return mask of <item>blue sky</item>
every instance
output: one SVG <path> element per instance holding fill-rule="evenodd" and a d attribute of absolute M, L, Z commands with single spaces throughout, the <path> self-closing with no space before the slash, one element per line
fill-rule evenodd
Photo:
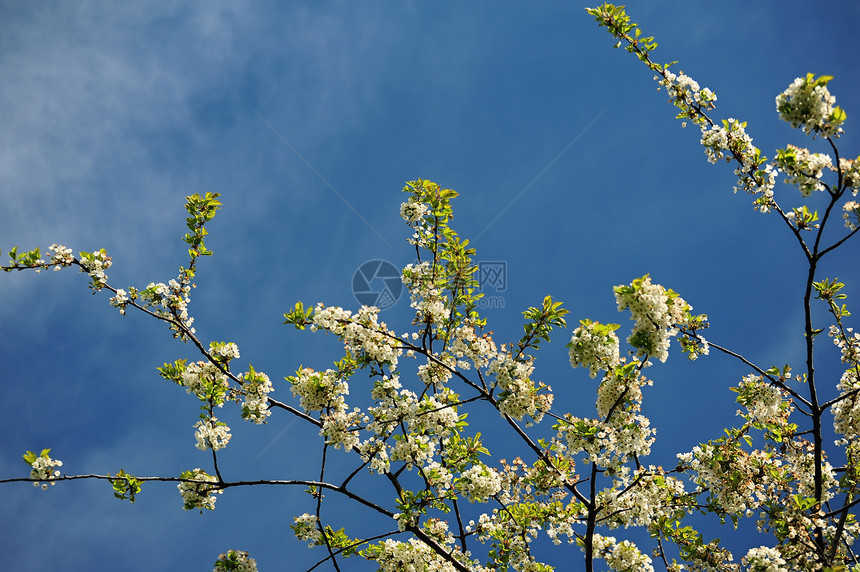
<path fill-rule="evenodd" d="M 184 196 L 217 191 L 225 205 L 209 228 L 213 257 L 202 261 L 191 308 L 201 340 L 234 340 L 246 362 L 271 375 L 281 400 L 290 399 L 285 377 L 301 365 L 322 369 L 340 356 L 336 339 L 287 329 L 281 315 L 297 301 L 356 307 L 351 288 L 354 271 L 366 260 L 385 259 L 400 267 L 412 261 L 406 226 L 398 215 L 404 181 L 421 177 L 458 190 L 453 227 L 477 247 L 477 260 L 507 263 L 507 288 L 485 315 L 499 342 L 520 338 L 522 310 L 551 294 L 570 310 L 569 325 L 538 357 L 536 376 L 557 389 L 557 405 L 584 416 L 593 410 L 595 382 L 567 365 L 566 341 L 579 318 L 628 323 L 616 310 L 611 288 L 647 273 L 711 316 L 711 337 L 761 364 L 800 363 L 802 258 L 780 220 L 754 213 L 748 197 L 732 195 L 732 169 L 707 164 L 696 128 L 681 129 L 670 105 L 637 59 L 613 47 L 610 37 L 574 2 L 182 2 L 169 5 L 5 2 L 0 12 L 0 250 L 64 243 L 76 251 L 106 248 L 115 263 L 108 276 L 116 288 L 168 281 L 184 262 Z M 19 274 L 0 276 L 0 361 L 4 365 L 0 404 L 0 477 L 26 476 L 22 452 L 50 447 L 68 473 L 176 474 L 209 464 L 209 456 L 193 448 L 197 403 L 154 371 L 164 362 L 195 355 L 160 325 L 140 315 L 119 316 L 103 295 L 91 296 L 83 276 L 70 271 L 47 275 Z M 223 494 L 212 514 L 184 513 L 174 485 L 149 484 L 134 506 L 115 500 L 104 482 L 72 482 L 42 492 L 22 483 L 0 486 L 0 568 L 11 570 L 100 569 L 208 569 L 219 553 L 233 547 L 251 551 L 262 570 L 292 569 L 320 558 L 291 537 L 292 516 L 313 508 L 300 489 L 246 489 Z M 836 76 L 830 87 L 849 117 L 839 146 L 846 157 L 858 155 L 854 113 L 860 113 L 855 34 L 860 8 L 853 2 L 726 2 L 708 4 L 672 1 L 630 3 L 628 12 L 660 44 L 654 59 L 671 61 L 719 96 L 714 117 L 745 119 L 755 142 L 768 156 L 787 143 L 807 146 L 806 138 L 778 121 L 773 100 L 795 77 L 811 72 Z M 666 365 L 652 368 L 644 408 L 659 431 L 652 463 L 665 464 L 735 419 L 730 387 L 748 371 L 720 355 L 689 365 L 677 350 Z M 234 478 L 290 478 L 317 474 L 316 433 L 276 412 L 266 427 L 251 426 L 225 414 L 234 434 L 221 465 Z M 859 292 L 856 241 L 821 269 L 846 281 L 853 300 Z M 408 304 L 402 300 L 382 316 L 398 333 L 409 326 Z M 334 526 L 363 523 L 366 516 L 336 504 Z M 800 204 L 795 190 L 779 183 L 777 199 L 787 206 Z M 491 446 L 509 437 L 498 425 L 484 432 Z M 577 548 L 559 552 L 559 563 L 581 558 Z"/>

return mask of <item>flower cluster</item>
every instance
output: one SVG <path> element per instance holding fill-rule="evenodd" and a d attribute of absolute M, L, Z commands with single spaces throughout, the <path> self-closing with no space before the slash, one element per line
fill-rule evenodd
<path fill-rule="evenodd" d="M 368 418 L 363 414 L 359 408 L 355 408 L 351 412 L 344 409 L 333 409 L 320 417 L 323 425 L 320 431 L 320 435 L 324 436 L 327 444 L 332 445 L 336 448 L 342 448 L 347 451 L 351 449 L 359 443 L 359 437 L 356 429 L 359 424 L 368 422 Z"/>
<path fill-rule="evenodd" d="M 273 386 L 269 378 L 265 373 L 257 372 L 251 367 L 250 371 L 239 375 L 238 378 L 243 387 L 244 401 L 242 404 L 242 417 L 257 424 L 266 423 L 266 418 L 272 415 L 268 408 L 268 394 L 273 391 Z"/>
<path fill-rule="evenodd" d="M 492 543 L 497 562 L 505 562 L 509 568 L 518 571 L 533 572 L 553 570 L 535 561 L 529 550 L 529 545 L 537 536 L 541 527 L 538 518 L 530 518 L 525 514 L 517 511 L 515 516 L 508 510 L 493 509 L 492 515 L 484 513 L 480 515 L 477 530 L 481 541 Z M 474 524 L 470 523 L 466 530 L 471 530 Z M 564 524 L 559 527 L 564 529 Z"/>
<path fill-rule="evenodd" d="M 826 86 L 831 77 L 825 75 L 815 79 L 813 74 L 809 73 L 805 78 L 796 78 L 788 88 L 776 97 L 776 105 L 780 118 L 789 123 L 795 128 L 801 127 L 805 133 L 825 137 L 838 136 L 842 131 L 840 126 L 846 115 L 835 105 L 835 97 L 831 95 Z"/>
<path fill-rule="evenodd" d="M 845 226 L 851 231 L 856 230 L 860 224 L 860 203 L 853 201 L 848 201 L 842 206 L 843 214 L 843 218 L 845 221 Z"/>
<path fill-rule="evenodd" d="M 635 324 L 627 340 L 636 350 L 639 357 L 656 357 L 662 362 L 666 361 L 671 338 L 679 332 L 673 324 L 682 322 L 692 308 L 674 291 L 664 289 L 660 284 L 653 284 L 647 275 L 634 281 L 628 286 L 616 286 L 614 289 L 619 311 L 629 308 Z"/>
<path fill-rule="evenodd" d="M 209 401 L 218 406 L 222 406 L 229 386 L 229 381 L 226 375 L 213 363 L 206 361 L 198 361 L 187 366 L 181 374 L 179 380 L 189 394 L 194 394 L 202 401 Z"/>
<path fill-rule="evenodd" d="M 201 509 L 205 508 L 210 510 L 214 510 L 216 499 L 215 494 L 221 494 L 223 491 L 212 485 L 219 480 L 216 477 L 208 475 L 205 471 L 199 468 L 190 471 L 184 471 L 180 476 L 181 479 L 186 479 L 193 482 L 180 482 L 177 487 L 182 497 L 184 510 L 190 510 Z"/>
<path fill-rule="evenodd" d="M 160 283 L 149 283 L 145 289 L 139 292 L 140 299 L 146 303 L 144 307 L 158 316 L 171 322 L 171 329 L 174 329 L 174 337 L 185 340 L 187 335 L 183 329 L 194 335 L 195 330 L 192 326 L 195 318 L 189 317 L 187 307 L 190 302 L 190 293 L 191 287 L 188 282 L 171 279 L 168 284 Z M 134 290 L 131 295 L 137 295 Z M 173 321 L 178 320 L 178 325 Z"/>
<path fill-rule="evenodd" d="M 95 290 L 99 290 L 107 284 L 107 276 L 105 272 L 112 264 L 111 258 L 107 255 L 106 250 L 102 249 L 91 253 L 85 252 L 80 252 L 81 258 L 80 263 L 82 272 L 87 272 L 91 279 L 91 287 Z M 67 260 L 68 255 L 63 251 L 62 257 Z"/>
<path fill-rule="evenodd" d="M 759 196 L 754 203 L 761 212 L 766 212 L 773 206 L 773 190 L 778 172 L 773 166 L 769 164 L 760 169 L 765 160 L 761 155 L 759 149 L 754 146 L 751 138 L 745 131 L 746 123 L 731 118 L 722 121 L 722 126 L 702 124 L 701 144 L 704 146 L 709 162 L 716 163 L 720 158 L 729 162 L 733 159 L 739 163 L 734 172 L 738 177 L 738 182 L 734 188 L 734 192 L 741 190 Z"/>
<path fill-rule="evenodd" d="M 224 422 L 219 422 L 217 418 L 213 416 L 207 419 L 198 421 L 194 426 L 195 428 L 196 447 L 201 450 L 205 451 L 210 449 L 216 451 L 224 448 L 229 443 L 231 436 L 229 427 Z"/>
<path fill-rule="evenodd" d="M 758 422 L 768 424 L 782 424 L 787 418 L 789 411 L 789 402 L 785 400 L 785 392 L 777 386 L 764 382 L 762 376 L 751 374 L 744 377 L 737 387 L 738 394 L 737 401 L 747 409 L 746 418 L 752 422 Z M 742 415 L 742 411 L 738 411 L 737 415 Z"/>
<path fill-rule="evenodd" d="M 777 176 L 779 171 L 773 165 L 769 164 L 762 169 L 754 169 L 753 163 L 744 163 L 743 168 L 739 167 L 735 169 L 735 173 L 740 178 L 733 190 L 736 192 L 742 190 L 750 194 L 759 196 L 753 203 L 756 209 L 762 213 L 767 213 L 774 206 L 773 193 Z"/>
<path fill-rule="evenodd" d="M 722 127 L 715 124 L 702 129 L 702 134 L 700 142 L 705 148 L 709 163 L 715 164 L 720 158 L 729 161 L 736 157 L 754 156 L 756 149 L 752 142 L 752 138 L 745 132 L 746 122 L 740 122 L 732 118 L 723 121 Z"/>
<path fill-rule="evenodd" d="M 378 402 L 367 410 L 372 419 L 365 428 L 372 435 L 357 447 L 363 459 L 370 464 L 371 469 L 378 472 L 387 472 L 391 462 L 402 462 L 411 470 L 414 466 L 427 471 L 442 470 L 434 477 L 427 475 L 441 486 L 443 481 L 451 482 L 446 470 L 432 460 L 439 449 L 441 442 L 455 430 L 460 419 L 457 411 L 458 395 L 446 388 L 427 394 L 420 398 L 412 391 L 401 388 L 398 377 L 385 377 L 375 382 L 371 395 Z M 386 442 L 391 436 L 394 442 L 390 445 Z M 398 428 L 402 429 L 402 433 L 395 433 Z"/>
<path fill-rule="evenodd" d="M 55 266 L 55 270 L 59 270 L 65 266 L 70 266 L 74 261 L 74 257 L 71 249 L 64 246 L 65 245 L 52 244 L 49 248 L 52 254 L 51 255 L 52 262 Z"/>
<path fill-rule="evenodd" d="M 432 457 L 436 450 L 436 440 L 424 435 L 395 435 L 395 445 L 389 446 L 385 442 L 402 423 L 411 424 L 418 409 L 418 399 L 414 392 L 401 388 L 399 377 L 387 377 L 375 382 L 371 395 L 376 400 L 376 404 L 367 410 L 372 419 L 366 428 L 373 436 L 358 446 L 363 459 L 371 462 L 371 468 L 378 472 L 388 472 L 391 461 L 403 461 L 410 468 L 414 465 L 421 466 Z"/>
<path fill-rule="evenodd" d="M 779 150 L 776 162 L 778 166 L 786 175 L 786 183 L 796 185 L 804 197 L 808 196 L 814 191 L 825 191 L 825 185 L 820 180 L 825 169 L 833 169 L 832 159 L 829 155 L 821 153 L 810 153 L 808 149 L 797 147 L 789 144 L 785 149 Z"/>
<path fill-rule="evenodd" d="M 230 361 L 230 360 L 239 358 L 240 356 L 238 348 L 236 344 L 231 342 L 212 342 L 210 345 L 210 354 L 216 361 L 225 363 Z"/>
<path fill-rule="evenodd" d="M 603 558 L 610 569 L 619 572 L 654 572 L 651 558 L 641 553 L 634 543 L 626 540 L 619 542 L 613 537 L 605 537 L 599 534 L 594 534 L 593 541 L 595 556 Z"/>
<path fill-rule="evenodd" d="M 682 72 L 676 75 L 672 72 L 667 70 L 664 75 L 661 85 L 665 86 L 670 96 L 683 99 L 689 102 L 691 101 L 699 105 L 703 105 L 709 107 L 713 107 L 712 102 L 716 101 L 717 97 L 709 88 L 700 89 L 699 84 L 694 80 Z"/>
<path fill-rule="evenodd" d="M 670 518 L 675 510 L 673 506 L 667 504 L 666 499 L 678 498 L 685 494 L 684 484 L 681 480 L 665 475 L 663 469 L 653 466 L 641 467 L 631 474 L 630 469 L 625 466 L 614 476 L 615 480 L 613 488 L 607 488 L 599 494 L 600 506 L 600 514 L 610 528 L 635 526 L 648 527 L 655 519 Z"/>
<path fill-rule="evenodd" d="M 406 242 L 420 248 L 435 248 L 437 233 L 445 228 L 450 212 L 449 199 L 458 196 L 456 192 L 450 189 L 443 189 L 431 181 L 421 179 L 408 182 L 402 190 L 411 194 L 407 202 L 401 204 L 400 215 L 415 232 Z"/>
<path fill-rule="evenodd" d="M 482 464 L 475 464 L 461 474 L 457 481 L 457 485 L 463 492 L 470 502 L 485 502 L 492 496 L 497 494 L 501 490 L 502 484 L 502 479 L 498 472 Z"/>
<path fill-rule="evenodd" d="M 393 462 L 403 462 L 405 466 L 411 470 L 414 466 L 420 467 L 430 462 L 436 453 L 438 446 L 438 440 L 433 436 L 422 434 L 413 435 L 408 433 L 403 435 L 394 435 L 395 442 L 388 452 L 389 459 Z"/>
<path fill-rule="evenodd" d="M 443 360 L 432 360 L 429 357 L 427 363 L 423 364 L 418 367 L 418 378 L 426 385 L 431 385 L 437 388 L 442 387 L 452 376 L 452 371 L 453 359 L 447 359 L 443 356 Z"/>
<path fill-rule="evenodd" d="M 811 442 L 801 439 L 794 439 L 783 442 L 782 460 L 781 464 L 787 474 L 791 476 L 797 493 L 810 499 L 815 496 L 816 486 L 815 482 L 816 465 L 814 447 Z M 821 489 L 822 501 L 827 502 L 835 496 L 835 488 L 838 484 L 833 466 L 826 460 L 821 462 L 820 468 L 821 472 Z"/>
<path fill-rule="evenodd" d="M 749 572 L 789 572 L 786 561 L 783 559 L 781 554 L 775 549 L 764 546 L 750 549 L 742 560 L 743 564 L 749 567 Z"/>
<path fill-rule="evenodd" d="M 560 519 L 554 519 L 546 524 L 546 533 L 556 547 L 562 543 L 560 536 L 568 536 L 568 543 L 573 544 L 575 536 L 572 519 L 570 518 L 562 518 Z"/>
<path fill-rule="evenodd" d="M 724 442 L 708 443 L 697 446 L 690 452 L 677 455 L 681 469 L 694 471 L 693 480 L 696 484 L 699 492 L 707 491 L 715 505 L 727 514 L 745 515 L 750 516 L 768 497 L 778 484 L 774 479 L 782 473 L 780 469 L 782 462 L 764 451 L 756 450 L 748 453 L 740 448 L 735 441 Z M 729 481 L 724 477 L 728 474 L 737 476 Z"/>
<path fill-rule="evenodd" d="M 447 493 L 453 487 L 453 476 L 450 471 L 437 461 L 432 461 L 425 465 L 422 471 L 424 476 L 427 481 L 428 486 L 435 490 L 437 495 L 441 496 Z"/>
<path fill-rule="evenodd" d="M 450 317 L 450 309 L 446 307 L 446 301 L 436 284 L 442 281 L 440 275 L 444 270 L 442 266 L 433 265 L 425 261 L 417 264 L 409 264 L 402 270 L 402 281 L 410 292 L 410 305 L 417 311 L 416 320 L 422 323 L 437 324 L 443 323 Z"/>
<path fill-rule="evenodd" d="M 856 364 L 860 363 L 860 332 L 854 332 L 854 328 L 846 328 L 844 336 L 841 334 L 841 330 L 836 326 L 832 325 L 829 330 L 828 335 L 833 338 L 833 342 L 841 352 L 841 359 L 842 363 L 847 363 Z"/>
<path fill-rule="evenodd" d="M 250 558 L 249 552 L 237 550 L 231 550 L 220 555 L 213 568 L 213 572 L 256 572 L 258 570 L 255 559 Z"/>
<path fill-rule="evenodd" d="M 448 434 L 455 428 L 459 418 L 455 404 L 457 399 L 457 395 L 448 390 L 435 396 L 426 396 L 415 404 L 408 418 L 409 432 L 415 434 L 427 434 L 441 437 Z"/>
<path fill-rule="evenodd" d="M 842 439 L 838 440 L 836 444 L 846 444 L 851 441 L 855 441 L 860 435 L 860 378 L 856 368 L 852 367 L 846 370 L 842 375 L 837 387 L 840 392 L 840 398 L 832 407 L 834 430 L 837 434 L 842 435 Z"/>
<path fill-rule="evenodd" d="M 411 196 L 407 201 L 401 204 L 400 211 L 400 216 L 408 223 L 413 224 L 418 222 L 428 213 L 429 209 L 428 205 L 418 200 L 415 196 Z"/>
<path fill-rule="evenodd" d="M 853 196 L 856 196 L 860 190 L 860 161 L 840 157 L 839 162 L 839 169 L 842 174 L 843 183 L 846 188 L 851 188 Z"/>
<path fill-rule="evenodd" d="M 343 396 L 349 394 L 349 385 L 336 371 L 329 369 L 321 373 L 306 367 L 297 371 L 295 376 L 288 377 L 287 381 L 291 382 L 291 391 L 294 396 L 299 396 L 301 407 L 308 411 L 320 411 L 327 408 L 339 411 L 345 410 L 346 406 Z"/>
<path fill-rule="evenodd" d="M 339 372 L 329 369 L 320 373 L 306 366 L 297 371 L 295 375 L 287 378 L 291 385 L 290 390 L 294 396 L 298 396 L 300 404 L 305 411 L 320 411 L 322 424 L 320 432 L 328 444 L 338 449 L 343 448 L 346 452 L 359 444 L 357 428 L 361 423 L 365 423 L 369 420 L 358 408 L 348 411 L 344 396 L 349 394 L 349 385 Z"/>
<path fill-rule="evenodd" d="M 596 406 L 597 413 L 601 418 L 623 424 L 633 419 L 620 419 L 617 415 L 633 413 L 641 410 L 642 394 L 641 386 L 653 383 L 641 375 L 628 363 L 612 370 L 605 375 L 598 388 Z"/>
<path fill-rule="evenodd" d="M 650 427 L 650 419 L 619 406 L 609 421 L 574 417 L 569 415 L 565 419 L 554 426 L 557 431 L 554 443 L 555 450 L 571 459 L 578 453 L 583 452 L 587 455 L 588 461 L 603 467 L 611 467 L 617 470 L 632 456 L 643 456 L 648 454 L 655 439 L 656 430 Z"/>
<path fill-rule="evenodd" d="M 319 526 L 319 519 L 314 515 L 305 513 L 300 516 L 294 518 L 294 524 L 291 526 L 297 539 L 303 541 L 307 541 L 310 548 L 323 542 L 322 535 Z"/>
<path fill-rule="evenodd" d="M 390 468 L 390 459 L 386 445 L 377 438 L 372 437 L 357 444 L 356 448 L 363 461 L 369 463 L 369 469 L 379 474 L 388 472 Z"/>
<path fill-rule="evenodd" d="M 581 326 L 574 330 L 569 345 L 568 343 L 570 364 L 574 368 L 581 366 L 588 368 L 590 377 L 595 378 L 599 371 L 608 371 L 615 367 L 620 361 L 619 352 L 619 340 L 614 331 L 620 325 L 613 324 L 605 325 L 585 319 L 581 321 Z"/>
<path fill-rule="evenodd" d="M 318 328 L 331 332 L 342 339 L 346 349 L 360 361 L 386 364 L 394 371 L 402 351 L 395 333 L 388 330 L 385 323 L 378 322 L 379 309 L 375 307 L 363 306 L 354 314 L 339 307 L 326 307 L 320 303 L 316 308 L 313 317 L 312 331 Z"/>
<path fill-rule="evenodd" d="M 553 400 L 553 394 L 540 391 L 547 387 L 542 384 L 536 386 L 530 378 L 534 368 L 532 361 L 515 360 L 510 354 L 502 353 L 487 366 L 486 373 L 495 377 L 495 385 L 501 390 L 498 401 L 498 409 L 502 415 L 508 415 L 513 418 L 520 421 L 527 415 L 534 419 L 534 423 L 539 423 L 543 417 L 551 408 Z"/>
<path fill-rule="evenodd" d="M 659 86 L 665 87 L 670 99 L 681 111 L 679 118 L 691 119 L 695 124 L 704 124 L 706 120 L 700 109 L 714 109 L 717 96 L 708 88 L 701 89 L 697 82 L 682 72 L 675 74 L 668 70 L 663 70 L 660 76 L 653 77 L 658 81 Z"/>
<path fill-rule="evenodd" d="M 62 461 L 50 458 L 44 451 L 41 456 L 36 457 L 31 464 L 30 479 L 37 480 L 34 484 L 35 488 L 40 486 L 45 491 L 48 487 L 48 481 L 52 487 L 55 483 L 51 481 L 60 476 L 61 472 L 55 468 L 63 465 Z"/>
<path fill-rule="evenodd" d="M 458 367 L 467 370 L 471 367 L 470 363 L 461 358 L 468 358 L 477 369 L 486 367 L 497 354 L 496 345 L 488 333 L 478 337 L 475 331 L 475 325 L 467 323 L 454 329 L 449 340 L 449 350 L 458 360 Z"/>
<path fill-rule="evenodd" d="M 118 308 L 120 312 L 120 314 L 125 315 L 126 311 L 126 307 L 130 300 L 127 292 L 123 289 L 117 289 L 115 296 L 111 297 L 109 301 L 111 306 Z"/>
<path fill-rule="evenodd" d="M 454 538 L 449 529 L 448 523 L 445 520 L 437 518 L 430 518 L 425 521 L 422 526 L 423 530 L 433 539 L 443 544 L 450 544 L 454 542 Z"/>
<path fill-rule="evenodd" d="M 406 571 L 447 572 L 453 572 L 457 569 L 451 563 L 441 558 L 430 546 L 414 538 L 410 538 L 408 542 L 403 542 L 387 539 L 373 547 L 373 553 L 368 552 L 367 557 L 376 561 L 379 567 L 378 572 L 402 572 Z"/>
<path fill-rule="evenodd" d="M 457 569 L 454 564 L 437 553 L 431 546 L 416 538 L 411 538 L 406 542 L 396 541 L 390 538 L 370 546 L 361 552 L 362 557 L 377 562 L 379 572 L 453 572 Z M 493 572 L 494 569 L 483 566 L 476 561 L 470 560 L 469 553 L 463 554 L 458 547 L 454 545 L 454 538 L 448 529 L 447 522 L 431 517 L 422 524 L 423 532 L 472 572 Z"/>

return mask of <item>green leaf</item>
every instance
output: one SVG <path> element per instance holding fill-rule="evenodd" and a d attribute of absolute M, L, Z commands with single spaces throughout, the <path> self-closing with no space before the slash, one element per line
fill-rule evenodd
<path fill-rule="evenodd" d="M 141 491 L 141 482 L 132 475 L 125 472 L 121 468 L 115 479 L 108 479 L 114 490 L 114 497 L 121 500 L 128 500 L 134 504 L 136 495 Z"/>

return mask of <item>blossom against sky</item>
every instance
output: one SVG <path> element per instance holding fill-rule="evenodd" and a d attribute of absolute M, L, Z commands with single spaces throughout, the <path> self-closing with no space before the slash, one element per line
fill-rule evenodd
<path fill-rule="evenodd" d="M 632 325 L 617 309 L 611 288 L 647 274 L 711 317 L 712 335 L 758 362 L 783 364 L 801 355 L 799 254 L 779 220 L 754 212 L 749 196 L 731 193 L 736 178 L 724 164 L 709 165 L 694 125 L 682 130 L 671 106 L 638 60 L 617 49 L 578 4 L 334 2 L 135 5 L 3 3 L 0 12 L 0 250 L 65 244 L 76 251 L 105 248 L 114 260 L 108 276 L 116 288 L 168 281 L 186 261 L 184 196 L 218 191 L 224 206 L 210 226 L 211 258 L 202 260 L 190 308 L 202 339 L 236 342 L 244 361 L 270 376 L 278 398 L 291 399 L 286 377 L 304 365 L 323 371 L 339 354 L 335 340 L 285 327 L 282 316 L 298 300 L 355 308 L 354 272 L 368 260 L 384 259 L 401 268 L 415 261 L 408 228 L 398 214 L 404 181 L 424 177 L 459 191 L 452 226 L 478 249 L 476 260 L 504 264 L 504 282 L 488 288 L 485 315 L 499 342 L 518 339 L 522 311 L 550 294 L 570 308 L 569 331 L 559 333 L 538 358 L 535 375 L 556 389 L 556 404 L 583 416 L 594 410 L 594 383 L 583 369 L 571 370 L 564 344 L 580 318 Z M 0 277 L 0 357 L 4 366 L 0 477 L 25 476 L 24 451 L 49 447 L 68 473 L 178 474 L 207 464 L 210 455 L 195 449 L 197 402 L 155 372 L 165 362 L 196 356 L 164 327 L 140 315 L 120 316 L 104 295 L 91 296 L 84 276 L 68 271 L 43 275 L 17 273 Z M 248 550 L 264 570 L 315 562 L 318 557 L 292 538 L 291 518 L 309 509 L 309 497 L 297 489 L 249 489 L 220 495 L 213 513 L 184 512 L 175 485 L 147 484 L 134 505 L 114 499 L 105 482 L 62 483 L 44 492 L 17 483 L 0 487 L 0 568 L 203 569 L 229 548 Z M 839 145 L 850 158 L 860 153 L 855 126 L 859 77 L 852 41 L 860 10 L 853 2 L 826 2 L 810 12 L 808 2 L 695 4 L 663 0 L 627 6 L 632 18 L 660 42 L 654 59 L 671 62 L 717 95 L 715 116 L 749 122 L 746 131 L 768 157 L 787 143 L 809 146 L 808 138 L 778 119 L 774 98 L 806 72 L 835 76 L 829 87 L 849 116 Z M 690 365 L 674 346 L 666 365 L 654 365 L 642 405 L 658 432 L 652 461 L 666 463 L 731 422 L 736 406 L 728 389 L 749 372 L 715 355 Z M 264 427 L 229 417 L 233 435 L 222 462 L 240 474 L 272 479 L 316 472 L 315 431 L 274 413 Z M 380 314 L 397 332 L 410 326 L 406 296 Z M 855 299 L 860 271 L 834 258 L 821 271 L 835 268 Z M 790 205 L 792 188 L 779 182 L 774 191 Z M 347 511 L 343 526 L 363 515 Z M 816 141 L 810 150 L 830 152 Z"/>

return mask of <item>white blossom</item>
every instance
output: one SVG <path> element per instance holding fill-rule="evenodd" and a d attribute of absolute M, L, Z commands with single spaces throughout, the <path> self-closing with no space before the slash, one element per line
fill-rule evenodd
<path fill-rule="evenodd" d="M 336 371 L 329 369 L 323 372 L 318 372 L 310 368 L 302 368 L 296 372 L 296 375 L 286 378 L 291 384 L 292 395 L 300 397 L 300 406 L 307 411 L 319 411 L 326 408 L 338 411 L 344 410 L 346 406 L 344 396 L 349 394 L 349 385 Z"/>
<path fill-rule="evenodd" d="M 411 196 L 407 201 L 401 204 L 400 211 L 400 215 L 407 223 L 417 223 L 428 213 L 429 209 L 428 205 L 418 200 L 415 196 Z"/>
<path fill-rule="evenodd" d="M 225 394 L 230 385 L 227 377 L 217 366 L 210 362 L 199 361 L 187 365 L 180 378 L 181 383 L 189 394 L 193 393 L 202 401 L 212 400 L 215 405 L 222 406 Z"/>
<path fill-rule="evenodd" d="M 825 187 L 821 179 L 824 171 L 832 169 L 832 160 L 829 155 L 821 153 L 812 153 L 807 149 L 792 145 L 788 145 L 777 160 L 780 168 L 786 175 L 786 183 L 797 186 L 804 198 L 815 191 L 824 191 Z"/>
<path fill-rule="evenodd" d="M 618 572 L 653 572 L 652 559 L 646 555 L 642 554 L 634 544 L 626 540 L 619 542 L 613 537 L 605 537 L 599 534 L 594 534 L 592 542 L 596 556 L 603 558 L 611 570 Z"/>
<path fill-rule="evenodd" d="M 239 374 L 238 378 L 243 387 L 245 399 L 242 404 L 242 417 L 258 424 L 266 423 L 266 418 L 272 415 L 268 408 L 268 394 L 273 391 L 273 386 L 268 376 L 261 372 L 251 371 L 240 375 Z"/>
<path fill-rule="evenodd" d="M 303 541 L 307 541 L 310 548 L 322 542 L 322 534 L 319 527 L 319 519 L 314 515 L 305 513 L 300 516 L 294 518 L 294 524 L 291 525 L 297 539 Z"/>
<path fill-rule="evenodd" d="M 573 368 L 580 366 L 587 368 L 591 378 L 595 378 L 599 371 L 608 371 L 617 365 L 620 361 L 619 352 L 619 339 L 611 327 L 584 319 L 581 326 L 574 330 L 569 345 L 569 355 L 570 363 Z"/>
<path fill-rule="evenodd" d="M 63 245 L 53 244 L 49 247 L 52 263 L 56 265 L 54 270 L 58 270 L 63 267 L 71 265 L 74 261 L 74 257 L 72 254 L 72 249 Z"/>
<path fill-rule="evenodd" d="M 199 421 L 194 425 L 195 429 L 196 447 L 201 450 L 210 450 L 217 451 L 223 449 L 229 442 L 231 438 L 230 429 L 223 423 L 213 416 L 208 419 Z"/>
<path fill-rule="evenodd" d="M 235 550 L 230 550 L 226 553 L 221 554 L 215 564 L 213 572 L 220 572 L 224 570 L 235 570 L 238 572 L 257 572 L 256 560 L 250 557 L 249 553 L 245 551 Z"/>
<path fill-rule="evenodd" d="M 485 502 L 492 496 L 498 493 L 501 489 L 502 483 L 502 479 L 497 471 L 482 464 L 475 464 L 461 474 L 457 481 L 458 486 L 461 488 L 470 502 Z"/>
<path fill-rule="evenodd" d="M 851 441 L 855 441 L 860 435 L 860 382 L 856 367 L 851 367 L 843 373 L 837 387 L 840 392 L 840 399 L 832 406 L 834 431 L 843 437 L 836 444 L 846 444 Z"/>
<path fill-rule="evenodd" d="M 789 123 L 795 128 L 801 127 L 805 133 L 814 135 L 819 134 L 824 137 L 837 136 L 843 131 L 836 122 L 831 122 L 835 107 L 835 97 L 831 95 L 826 86 L 826 81 L 822 83 L 820 79 L 813 82 L 813 74 L 808 74 L 806 78 L 796 78 L 786 90 L 776 97 L 776 106 L 781 119 Z"/>
<path fill-rule="evenodd" d="M 843 214 L 843 218 L 845 221 L 845 226 L 851 231 L 855 231 L 860 223 L 860 203 L 853 201 L 848 201 L 842 206 Z"/>
<path fill-rule="evenodd" d="M 180 478 L 191 480 L 195 482 L 180 482 L 177 487 L 182 497 L 184 510 L 188 510 L 201 509 L 205 508 L 213 511 L 216 499 L 215 494 L 220 494 L 224 491 L 213 486 L 217 482 L 217 478 L 209 475 L 199 467 L 191 471 L 186 471 L 181 474 Z"/>
<path fill-rule="evenodd" d="M 781 555 L 776 549 L 762 546 L 763 547 L 753 548 L 748 551 L 742 562 L 749 567 L 750 572 L 790 572 L 786 562 Z"/>
<path fill-rule="evenodd" d="M 637 349 L 637 357 L 656 357 L 662 362 L 666 362 L 671 337 L 675 336 L 678 331 L 674 324 L 683 321 L 686 312 L 692 309 L 683 299 L 672 291 L 668 291 L 658 284 L 652 284 L 650 277 L 646 276 L 633 282 L 629 287 L 618 286 L 614 289 L 619 311 L 629 308 L 635 324 L 627 341 Z"/>
<path fill-rule="evenodd" d="M 35 487 L 40 487 L 45 491 L 48 487 L 49 483 L 52 487 L 55 483 L 51 481 L 62 474 L 57 468 L 63 465 L 63 461 L 52 459 L 45 454 L 37 457 L 31 465 L 30 479 L 38 480 L 34 484 Z"/>

